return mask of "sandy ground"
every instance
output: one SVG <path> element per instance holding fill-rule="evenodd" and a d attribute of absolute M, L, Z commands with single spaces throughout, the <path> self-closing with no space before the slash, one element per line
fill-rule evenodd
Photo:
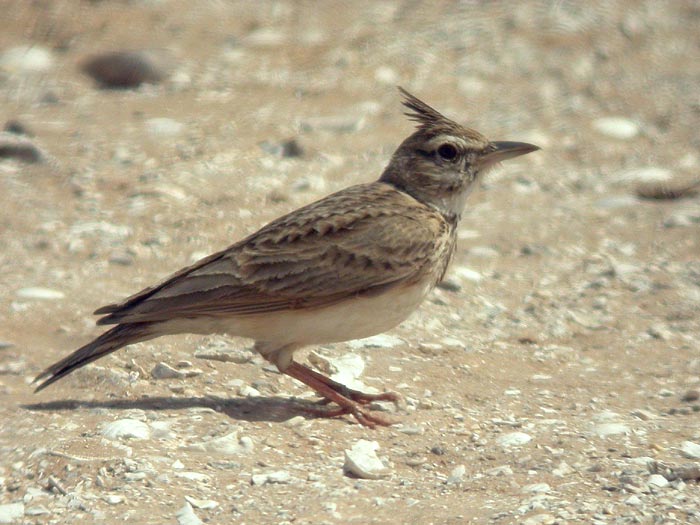
<path fill-rule="evenodd" d="M 33 523 L 438 523 L 698 523 L 700 463 L 700 196 L 682 188 L 698 178 L 700 162 L 700 5 L 696 2 L 249 2 L 171 2 L 3 2 L 0 18 L 0 123 L 19 122 L 31 135 L 3 135 L 0 151 L 19 140 L 35 148 L 42 159 L 0 158 L 0 522 Z M 328 359 L 361 357 L 364 385 L 401 392 L 407 402 L 398 410 L 382 405 L 397 426 L 368 430 L 348 418 L 311 420 L 302 411 L 314 396 L 249 353 L 250 342 L 225 336 L 164 338 L 121 350 L 34 396 L 30 382 L 40 370 L 98 334 L 91 313 L 244 236 L 275 217 L 350 184 L 374 180 L 411 126 L 402 115 L 396 85 L 404 86 L 448 115 L 494 138 L 538 143 L 543 150 L 503 166 L 472 196 L 460 230 L 460 244 L 449 280 L 407 322 L 379 339 L 317 348 L 299 357 L 329 367 Z M 122 49 L 147 50 L 165 77 L 160 83 L 124 90 L 101 89 L 79 66 L 96 53 Z M 375 441 L 384 468 L 379 479 L 356 478 L 344 472 L 345 453 L 362 440 Z M 175 370 L 173 378 L 155 379 L 152 372 L 161 361 Z M 302 155 L 283 156 L 283 143 L 294 139 Z"/>

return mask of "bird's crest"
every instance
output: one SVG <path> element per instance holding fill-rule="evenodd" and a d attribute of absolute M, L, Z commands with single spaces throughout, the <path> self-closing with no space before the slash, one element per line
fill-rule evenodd
<path fill-rule="evenodd" d="M 462 126 L 449 119 L 441 113 L 407 91 L 403 88 L 399 86 L 399 92 L 403 95 L 404 99 L 401 103 L 409 110 L 404 112 L 408 119 L 418 123 L 418 129 L 424 131 L 435 130 L 439 128 L 461 128 Z"/>
<path fill-rule="evenodd" d="M 446 117 L 423 101 L 411 94 L 399 85 L 398 89 L 404 98 L 402 103 L 408 110 L 403 113 L 411 120 L 418 123 L 418 130 L 429 136 L 432 136 L 444 133 L 450 134 L 450 133 L 462 135 L 472 140 L 485 141 L 486 139 L 479 133 L 474 130 L 465 127 Z"/>
<path fill-rule="evenodd" d="M 456 124 L 436 110 L 401 87 L 397 87 L 404 98 L 403 105 L 409 110 L 404 113 L 410 120 L 418 123 L 420 128 L 430 128 L 440 124 L 447 124 L 445 123 Z"/>

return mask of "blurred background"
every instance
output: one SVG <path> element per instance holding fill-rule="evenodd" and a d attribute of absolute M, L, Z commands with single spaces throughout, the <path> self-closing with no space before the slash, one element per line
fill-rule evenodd
<path fill-rule="evenodd" d="M 396 466 L 398 476 L 374 489 L 387 505 L 360 503 L 356 514 L 388 523 L 400 515 L 405 523 L 488 521 L 508 524 L 538 513 L 536 506 L 523 510 L 521 489 L 536 472 L 553 470 L 547 447 L 563 450 L 555 463 L 574 465 L 589 485 L 573 487 L 566 475 L 545 479 L 580 517 L 608 511 L 620 516 L 665 515 L 669 507 L 652 496 L 635 507 L 621 497 L 603 502 L 600 482 L 582 451 L 598 446 L 599 466 L 607 473 L 620 457 L 670 453 L 685 440 L 700 440 L 696 423 L 666 417 L 673 409 L 691 413 L 699 376 L 700 291 L 700 4 L 696 1 L 325 1 L 1 1 L 0 6 L 0 283 L 0 389 L 5 421 L 16 421 L 0 435 L 11 463 L 25 460 L 16 440 L 52 423 L 56 433 L 30 438 L 36 448 L 60 435 L 78 448 L 91 441 L 80 433 L 96 421 L 95 412 L 33 412 L 17 407 L 36 401 L 26 384 L 38 371 L 97 333 L 89 313 L 237 240 L 277 216 L 351 184 L 374 180 L 413 125 L 404 118 L 396 86 L 402 86 L 450 117 L 495 139 L 527 141 L 543 149 L 493 172 L 471 199 L 460 230 L 460 246 L 452 272 L 425 309 L 395 332 L 407 342 L 389 352 L 358 351 L 380 378 L 392 367 L 405 370 L 386 379 L 389 389 L 408 380 L 407 393 L 419 399 L 434 391 L 438 410 L 414 413 L 427 433 L 378 438 Z M 57 385 L 45 399 L 149 395 L 212 394 L 217 387 L 197 376 L 179 390 L 144 380 L 155 362 L 190 358 L 198 337 L 146 345 L 147 352 L 122 353 Z M 569 427 L 540 436 L 537 449 L 516 459 L 486 445 L 502 426 L 493 418 L 514 418 L 520 427 L 546 405 Z M 321 513 L 330 523 L 354 512 L 346 500 L 327 508 L 302 503 L 305 488 L 293 487 L 288 514 L 278 516 L 274 501 L 238 504 L 239 511 L 265 523 L 265 513 L 310 524 Z M 442 482 L 462 462 L 473 477 L 503 463 L 509 467 L 513 483 L 486 478 L 471 488 L 487 489 L 488 497 L 447 491 Z M 586 435 L 599 413 L 614 413 L 621 445 L 616 453 L 594 431 L 591 443 L 571 442 L 560 436 Z M 148 501 L 157 501 L 164 514 L 183 503 L 168 486 L 163 500 L 147 487 L 134 496 L 131 518 L 149 522 Z M 336 454 L 344 443 L 332 426 L 319 442 L 300 442 L 310 450 L 290 452 L 300 461 L 318 466 L 319 454 Z M 287 441 L 288 428 L 252 419 L 246 428 L 255 441 Z M 439 442 L 448 455 L 428 454 L 428 462 L 408 466 L 402 455 L 422 454 Z M 259 367 L 226 369 L 224 373 L 252 381 L 261 375 Z M 0 491 L 1 502 L 13 503 L 29 481 L 17 473 L 19 492 Z M 227 425 L 246 416 L 208 415 L 210 425 Z M 29 460 L 27 469 L 63 475 L 64 464 L 39 467 Z M 399 489 L 414 503 L 411 511 L 394 494 L 399 479 L 410 480 Z M 286 392 L 293 387 L 276 379 L 262 393 Z M 203 517 L 232 512 L 230 502 L 214 510 L 196 510 Z M 104 502 L 88 511 L 123 516 Z M 538 510 L 566 522 L 566 514 L 547 508 Z M 678 515 L 692 519 L 692 497 Z M 223 476 L 209 486 L 218 489 L 234 482 Z M 467 424 L 449 410 L 467 410 Z M 69 420 L 77 426 L 66 434 L 58 431 Z M 258 468 L 252 459 L 241 460 L 244 470 Z M 92 480 L 93 468 L 82 466 L 77 470 Z M 583 490 L 591 500 L 578 500 L 575 490 Z M 0 478 L 16 476 L 9 465 Z M 643 408 L 651 418 L 630 415 Z M 420 340 L 430 345 L 415 354 Z"/>

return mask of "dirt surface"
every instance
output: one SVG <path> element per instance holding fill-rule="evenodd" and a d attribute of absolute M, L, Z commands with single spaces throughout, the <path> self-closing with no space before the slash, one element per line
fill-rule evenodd
<path fill-rule="evenodd" d="M 699 523 L 700 401 L 700 196 L 682 188 L 698 178 L 700 162 L 700 8 L 698 2 L 198 2 L 156 2 L 3 2 L 0 18 L 0 124 L 12 121 L 32 134 L 2 136 L 3 156 L 19 141 L 33 152 L 0 160 L 0 522 L 33 523 L 411 523 Z M 138 290 L 208 253 L 221 249 L 277 216 L 346 186 L 375 179 L 411 126 L 402 113 L 395 85 L 402 85 L 448 115 L 496 139 L 532 141 L 543 149 L 499 168 L 472 197 L 460 229 L 460 244 L 449 278 L 407 322 L 380 338 L 313 349 L 311 360 L 333 372 L 333 358 L 360 356 L 365 386 L 401 392 L 406 401 L 400 409 L 377 405 L 399 424 L 370 431 L 349 418 L 311 419 L 302 410 L 314 399 L 307 389 L 271 369 L 249 351 L 250 342 L 224 336 L 163 338 L 121 350 L 34 396 L 30 382 L 40 370 L 100 333 L 90 312 Z M 85 60 L 103 51 L 144 49 L 164 78 L 158 83 L 125 90 L 103 89 L 80 69 Z M 362 440 L 376 441 L 383 469 L 379 479 L 361 479 L 344 473 L 345 453 Z"/>

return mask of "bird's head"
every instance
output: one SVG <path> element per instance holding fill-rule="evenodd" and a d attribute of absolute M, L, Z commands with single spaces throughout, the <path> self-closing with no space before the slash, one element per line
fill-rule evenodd
<path fill-rule="evenodd" d="M 535 151 L 538 147 L 527 143 L 517 142 L 490 141 L 479 132 L 465 127 L 447 118 L 425 103 L 403 89 L 399 88 L 404 98 L 403 103 L 408 110 L 405 114 L 418 125 L 416 131 L 402 142 L 379 180 L 394 185 L 420 201 L 437 209 L 447 217 L 460 218 L 466 199 L 480 175 L 499 162 Z"/>

